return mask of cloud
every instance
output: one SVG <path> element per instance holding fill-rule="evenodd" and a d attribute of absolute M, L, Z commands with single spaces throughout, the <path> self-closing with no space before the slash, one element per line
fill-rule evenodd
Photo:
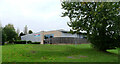
<path fill-rule="evenodd" d="M 63 18 L 62 19 L 61 14 L 63 10 L 61 9 L 61 5 L 60 0 L 0 0 L 0 20 L 1 20 L 3 25 L 5 25 L 9 23 L 13 23 L 16 28 L 20 28 L 21 32 L 26 24 L 27 26 L 28 24 L 28 27 L 36 32 L 42 30 L 48 30 L 59 29 L 63 28 L 67 30 L 70 28 L 67 26 L 67 22 L 70 20 L 66 17 L 67 18 Z"/>

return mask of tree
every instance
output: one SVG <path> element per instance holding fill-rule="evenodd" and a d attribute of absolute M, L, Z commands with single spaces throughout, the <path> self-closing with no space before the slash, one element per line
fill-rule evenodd
<path fill-rule="evenodd" d="M 3 29 L 3 30 L 7 37 L 7 41 L 11 41 L 16 40 L 18 36 L 13 25 L 14 24 L 10 24 L 6 25 Z"/>
<path fill-rule="evenodd" d="M 120 46 L 120 19 L 119 21 L 120 17 L 120 2 L 62 2 L 61 5 L 62 5 L 62 9 L 66 10 L 62 13 L 64 15 L 61 17 L 65 17 L 65 16 L 69 17 L 70 21 L 68 24 L 68 26 L 72 28 L 70 31 L 73 33 L 79 33 L 81 31 L 86 31 L 87 33 L 88 40 L 91 42 L 93 47 L 97 49 L 103 51 L 107 51 L 105 50 L 115 48 Z"/>
<path fill-rule="evenodd" d="M 21 40 L 21 36 L 24 36 L 25 35 L 22 31 L 19 36 L 20 41 Z"/>
<path fill-rule="evenodd" d="M 22 31 L 20 34 L 20 36 L 24 36 L 25 35 Z"/>
<path fill-rule="evenodd" d="M 2 44 L 3 46 L 6 41 L 7 37 L 3 29 L 2 32 Z"/>
<path fill-rule="evenodd" d="M 28 34 L 28 29 L 27 24 L 24 28 L 24 34 Z"/>
<path fill-rule="evenodd" d="M 33 33 L 32 30 L 29 30 L 29 34 L 32 34 Z"/>

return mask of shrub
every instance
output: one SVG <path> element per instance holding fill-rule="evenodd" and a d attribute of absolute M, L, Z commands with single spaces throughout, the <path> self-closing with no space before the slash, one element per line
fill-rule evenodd
<path fill-rule="evenodd" d="M 33 42 L 31 41 L 27 41 L 28 44 L 31 44 Z"/>
<path fill-rule="evenodd" d="M 9 44 L 12 44 L 13 42 L 14 41 L 9 41 Z"/>
<path fill-rule="evenodd" d="M 40 44 L 40 42 L 32 42 L 32 44 Z"/>
<path fill-rule="evenodd" d="M 18 41 L 14 41 L 14 44 L 26 44 L 27 41 L 26 41 L 16 40 Z"/>

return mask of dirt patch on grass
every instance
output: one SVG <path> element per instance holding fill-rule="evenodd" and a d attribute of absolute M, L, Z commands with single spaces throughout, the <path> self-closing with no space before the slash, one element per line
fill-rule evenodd
<path fill-rule="evenodd" d="M 66 58 L 76 59 L 85 58 L 89 56 L 77 55 L 79 56 L 69 56 Z"/>
<path fill-rule="evenodd" d="M 36 51 L 30 51 L 30 53 L 36 53 Z"/>

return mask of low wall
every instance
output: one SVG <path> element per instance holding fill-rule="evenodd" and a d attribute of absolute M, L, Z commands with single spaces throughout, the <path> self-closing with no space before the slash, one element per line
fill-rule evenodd
<path fill-rule="evenodd" d="M 44 43 L 47 44 L 80 44 L 85 43 L 83 44 L 90 43 L 86 40 L 88 39 L 77 38 L 69 37 L 56 37 L 54 38 L 50 38 L 45 40 Z"/>

